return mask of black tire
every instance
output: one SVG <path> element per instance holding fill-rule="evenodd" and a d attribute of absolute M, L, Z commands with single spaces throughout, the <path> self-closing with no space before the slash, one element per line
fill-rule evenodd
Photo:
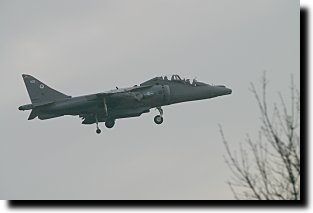
<path fill-rule="evenodd" d="M 100 128 L 99 130 L 98 128 L 96 131 L 97 134 L 100 134 L 101 132 Z"/>
<path fill-rule="evenodd" d="M 162 124 L 163 122 L 163 117 L 162 117 L 159 115 L 158 115 L 154 117 L 154 122 L 157 124 Z"/>
<path fill-rule="evenodd" d="M 112 128 L 115 124 L 115 120 L 108 120 L 105 122 L 105 126 L 108 128 Z"/>

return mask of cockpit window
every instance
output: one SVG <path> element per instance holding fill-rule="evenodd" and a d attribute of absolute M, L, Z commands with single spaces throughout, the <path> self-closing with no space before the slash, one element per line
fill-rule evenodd
<path fill-rule="evenodd" d="M 174 81 L 182 81 L 182 80 L 179 75 L 172 75 L 171 80 Z"/>
<path fill-rule="evenodd" d="M 185 84 L 193 86 L 202 86 L 207 85 L 207 84 L 200 82 L 199 82 L 194 79 L 192 81 L 189 79 L 181 78 L 179 75 L 175 74 L 173 75 L 169 78 L 166 76 L 164 76 L 163 80 L 168 81 L 172 81 Z"/>
<path fill-rule="evenodd" d="M 170 81 L 180 83 L 187 85 L 194 86 L 203 86 L 208 85 L 208 84 L 201 82 L 196 81 L 196 79 L 193 79 L 192 81 L 189 79 L 181 78 L 179 75 L 175 74 L 170 77 L 165 76 L 157 77 L 156 77 L 145 82 L 142 84 L 147 84 L 151 82 L 151 83 L 154 82 L 158 83 L 158 81 Z"/>

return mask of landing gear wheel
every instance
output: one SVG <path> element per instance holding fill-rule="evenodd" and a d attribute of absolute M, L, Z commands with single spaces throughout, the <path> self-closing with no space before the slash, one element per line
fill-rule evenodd
<path fill-rule="evenodd" d="M 115 124 L 115 120 L 108 120 L 105 122 L 105 126 L 108 128 L 112 128 Z"/>
<path fill-rule="evenodd" d="M 98 117 L 96 113 L 95 117 L 96 123 L 97 130 L 96 128 L 96 133 L 99 134 L 101 133 L 101 130 L 99 129 L 98 122 Z"/>
<path fill-rule="evenodd" d="M 154 121 L 156 124 L 160 124 L 163 123 L 163 117 L 159 115 L 158 115 L 154 117 Z"/>

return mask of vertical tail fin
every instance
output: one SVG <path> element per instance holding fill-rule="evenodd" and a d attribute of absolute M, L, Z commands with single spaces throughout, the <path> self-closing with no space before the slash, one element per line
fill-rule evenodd
<path fill-rule="evenodd" d="M 34 106 L 43 104 L 67 98 L 69 98 L 72 96 L 68 96 L 49 87 L 37 79 L 30 75 L 23 74 L 22 76 L 28 92 L 30 98 L 32 103 Z"/>

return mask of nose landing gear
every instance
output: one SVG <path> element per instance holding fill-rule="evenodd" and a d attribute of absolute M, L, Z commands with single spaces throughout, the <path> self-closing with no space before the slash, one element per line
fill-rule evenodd
<path fill-rule="evenodd" d="M 161 114 L 154 117 L 154 122 L 157 124 L 162 124 L 163 122 L 163 111 L 161 107 L 157 107 L 157 108 L 160 113 Z"/>
<path fill-rule="evenodd" d="M 157 124 L 159 124 L 163 123 L 163 117 L 162 117 L 159 115 L 158 115 L 154 117 L 154 122 Z"/>

